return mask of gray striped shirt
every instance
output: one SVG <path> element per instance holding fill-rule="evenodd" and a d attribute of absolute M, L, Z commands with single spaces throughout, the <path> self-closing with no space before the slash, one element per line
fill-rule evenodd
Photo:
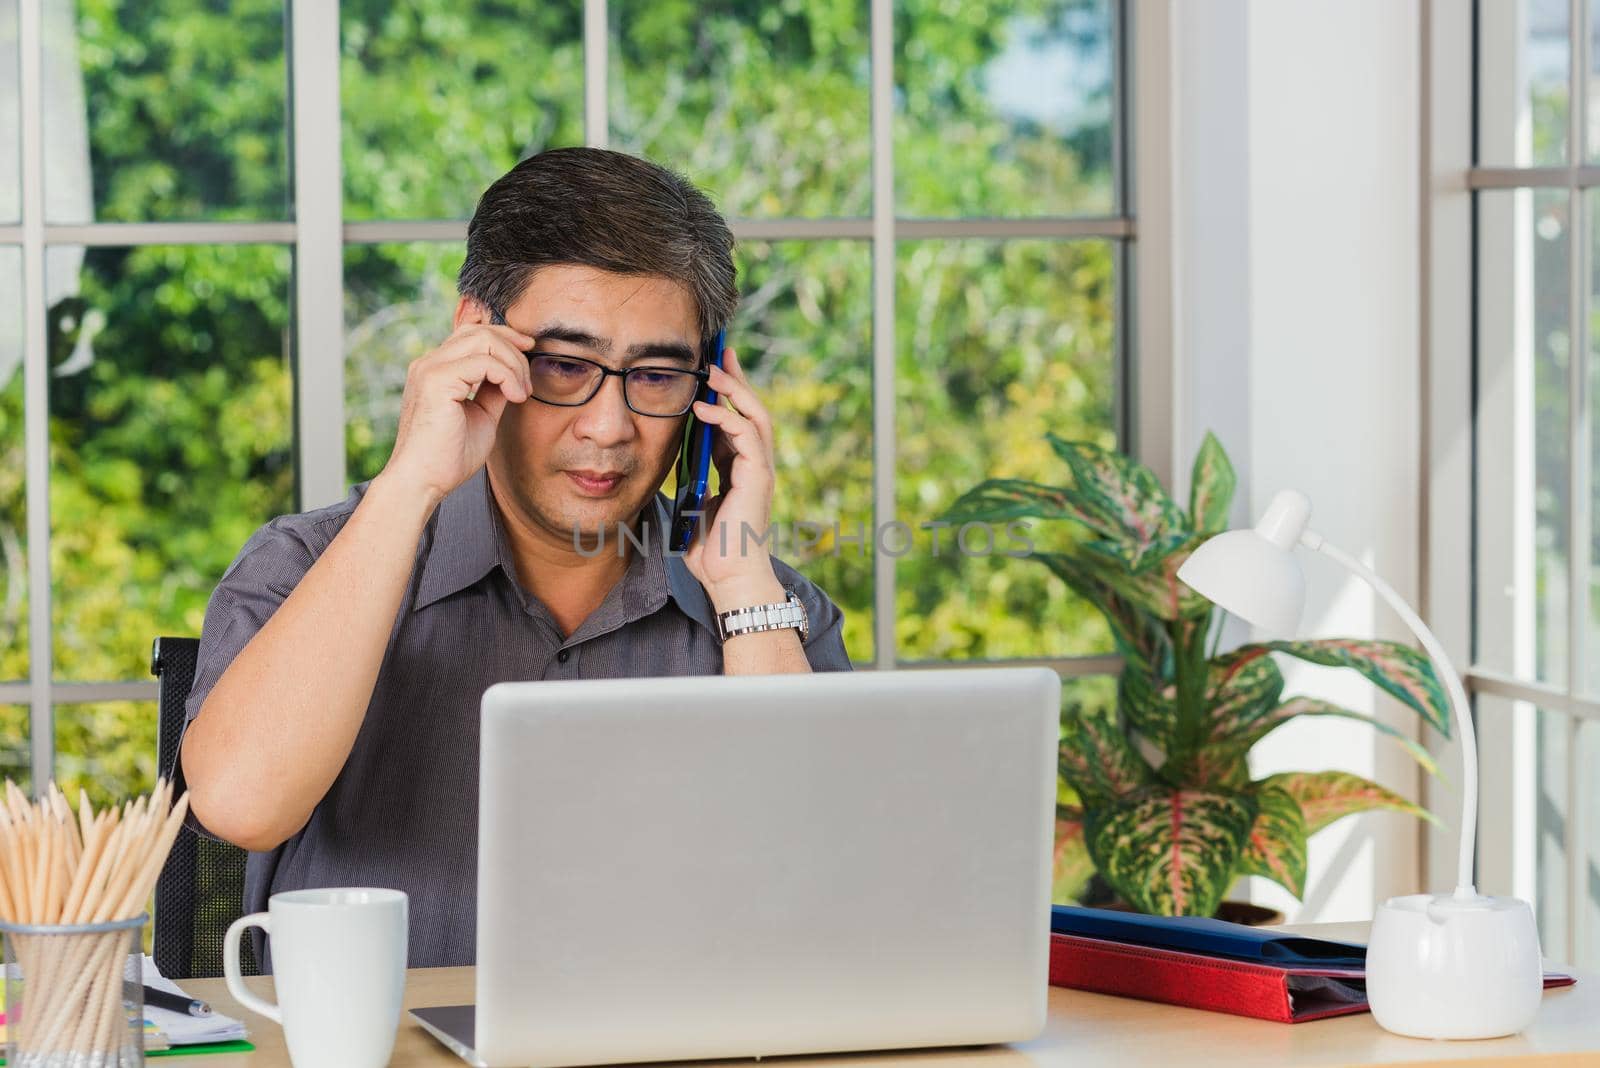
<path fill-rule="evenodd" d="M 627 571 L 594 612 L 567 639 L 543 604 L 522 589 L 482 470 L 443 500 L 426 527 L 368 708 L 349 759 L 303 829 L 277 849 L 248 857 L 244 910 L 264 910 L 271 893 L 305 887 L 370 885 L 402 889 L 410 896 L 410 965 L 416 967 L 469 964 L 474 961 L 480 697 L 487 687 L 499 681 L 716 674 L 722 671 L 722 654 L 708 597 L 679 557 L 663 552 L 668 504 L 660 495 L 646 511 L 650 551 L 634 552 Z M 339 505 L 271 521 L 250 538 L 217 587 L 208 605 L 188 715 L 191 722 L 218 679 L 341 530 L 366 491 L 362 483 Z M 826 595 L 786 564 L 773 560 L 779 580 L 804 601 L 812 630 L 804 649 L 814 670 L 848 670 L 840 611 Z M 257 957 L 270 967 L 257 931 Z"/>

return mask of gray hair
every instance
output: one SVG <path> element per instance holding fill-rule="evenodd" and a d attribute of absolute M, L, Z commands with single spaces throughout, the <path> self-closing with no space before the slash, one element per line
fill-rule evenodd
<path fill-rule="evenodd" d="M 621 274 L 662 276 L 684 285 L 696 301 L 702 343 L 726 326 L 738 303 L 732 232 L 709 198 L 684 177 L 641 158 L 609 150 L 577 147 L 544 151 L 519 163 L 484 191 L 469 225 L 466 257 L 457 279 L 459 293 L 502 313 L 519 299 L 537 269 L 552 265 L 581 265 Z"/>

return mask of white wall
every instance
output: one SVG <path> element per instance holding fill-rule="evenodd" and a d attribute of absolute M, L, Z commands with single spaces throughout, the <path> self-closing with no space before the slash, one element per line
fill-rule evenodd
<path fill-rule="evenodd" d="M 1180 0 L 1175 5 L 1174 233 L 1178 467 L 1184 469 L 1206 428 L 1216 429 L 1241 472 L 1240 518 L 1255 514 L 1280 488 L 1297 487 L 1313 498 L 1315 527 L 1379 571 L 1413 602 L 1418 592 L 1419 452 L 1419 22 L 1417 0 Z M 1304 906 L 1262 880 L 1250 893 L 1301 921 L 1365 919 L 1383 896 L 1421 890 L 1418 823 L 1394 814 L 1348 818 L 1314 838 Z M 1404 752 L 1358 723 L 1305 722 L 1288 725 L 1257 747 L 1256 774 L 1343 767 L 1415 797 L 1420 777 Z M 1302 636 L 1408 637 L 1370 590 L 1323 559 L 1303 554 L 1309 595 Z M 1352 674 L 1285 664 L 1291 691 L 1310 692 L 1415 730 L 1416 719 Z"/>

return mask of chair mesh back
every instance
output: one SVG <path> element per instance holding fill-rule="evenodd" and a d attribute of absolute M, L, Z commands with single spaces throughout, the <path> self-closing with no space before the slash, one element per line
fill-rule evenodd
<path fill-rule="evenodd" d="M 222 953 L 227 927 L 242 914 L 247 852 L 237 847 L 203 838 L 188 827 L 181 828 L 156 885 L 153 922 L 153 958 L 162 975 L 174 979 L 221 977 Z M 172 778 L 180 791 L 183 785 L 177 754 L 186 714 L 186 704 L 196 671 L 199 641 L 187 638 L 159 637 L 152 653 L 152 673 L 158 678 L 159 702 L 158 775 Z M 245 975 L 260 974 L 250 938 L 242 939 L 241 968 Z"/>

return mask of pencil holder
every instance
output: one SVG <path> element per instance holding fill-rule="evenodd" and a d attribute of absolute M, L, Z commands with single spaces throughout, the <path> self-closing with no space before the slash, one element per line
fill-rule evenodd
<path fill-rule="evenodd" d="M 80 925 L 37 925 L 0 922 L 4 941 L 5 981 L 6 1057 L 9 1068 L 121 1068 L 144 1065 L 141 936 L 147 915 L 125 920 Z"/>

